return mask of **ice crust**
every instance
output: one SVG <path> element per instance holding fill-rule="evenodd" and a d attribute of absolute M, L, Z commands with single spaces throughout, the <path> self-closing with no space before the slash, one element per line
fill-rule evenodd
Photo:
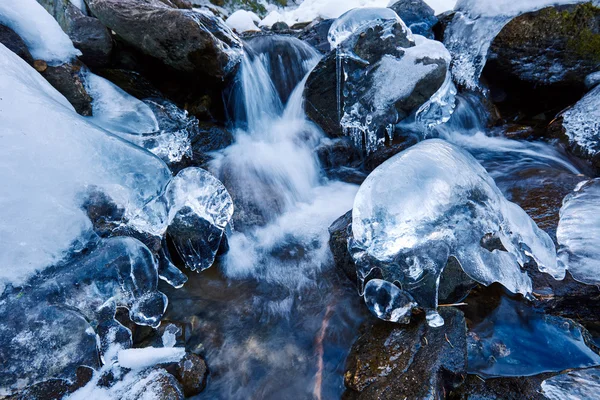
<path fill-rule="evenodd" d="M 570 143 L 577 151 L 586 156 L 591 158 L 600 152 L 600 86 L 597 86 L 588 93 L 572 107 L 563 113 L 563 126 Z"/>
<path fill-rule="evenodd" d="M 139 348 L 123 349 L 118 352 L 118 362 L 121 367 L 134 370 L 138 370 L 150 367 L 159 364 L 178 362 L 185 354 L 185 348 L 165 347 L 161 348 L 149 347 L 144 348 Z"/>
<path fill-rule="evenodd" d="M 67 35 L 61 28 L 56 20 L 35 0 L 0 0 L 0 23 L 14 30 L 23 40 L 34 58 L 43 60 L 52 65 L 58 65 L 69 61 L 81 54 L 81 52 L 75 48 Z"/>
<path fill-rule="evenodd" d="M 332 50 L 341 43 L 355 33 L 361 31 L 370 26 L 380 25 L 384 27 L 384 31 L 383 35 L 392 34 L 391 30 L 395 24 L 399 24 L 404 28 L 404 32 L 408 34 L 408 29 L 404 23 L 396 13 L 392 9 L 386 8 L 369 7 L 365 8 L 355 8 L 343 14 L 333 22 L 328 32 L 328 40 Z"/>
<path fill-rule="evenodd" d="M 541 385 L 541 392 L 546 399 L 553 400 L 581 400 L 598 398 L 600 395 L 600 368 L 590 368 L 586 369 L 566 372 L 552 377 L 543 381 Z"/>
<path fill-rule="evenodd" d="M 600 178 L 581 183 L 570 195 L 564 199 L 560 214 L 560 218 L 557 230 L 557 237 L 559 245 L 558 256 L 560 260 L 569 271 L 575 280 L 588 284 L 600 286 Z"/>
<path fill-rule="evenodd" d="M 521 208 L 506 200 L 484 168 L 467 152 L 439 138 L 423 141 L 388 160 L 369 175 L 360 188 L 354 202 L 352 222 L 352 237 L 349 241 L 349 249 L 355 261 L 359 280 L 364 281 L 374 269 L 379 269 L 385 282 L 400 282 L 400 287 L 411 295 L 421 307 L 432 310 L 437 307 L 437 294 L 440 276 L 450 256 L 455 257 L 471 278 L 485 285 L 498 281 L 512 292 L 526 294 L 531 293 L 531 281 L 521 268 L 531 257 L 537 262 L 539 269 L 562 280 L 565 270 L 557 266 L 555 248 L 549 236 L 539 228 Z"/>

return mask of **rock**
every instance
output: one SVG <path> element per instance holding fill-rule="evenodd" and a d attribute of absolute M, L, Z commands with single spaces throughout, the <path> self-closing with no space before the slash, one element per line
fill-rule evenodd
<path fill-rule="evenodd" d="M 150 82 L 139 73 L 134 71 L 123 69 L 110 69 L 106 68 L 95 71 L 96 74 L 110 81 L 131 95 L 141 100 L 149 98 L 159 98 L 163 97 L 160 91 L 153 86 Z"/>
<path fill-rule="evenodd" d="M 34 61 L 26 45 L 19 35 L 10 28 L 0 24 L 0 42 L 17 55 L 30 64 Z"/>
<path fill-rule="evenodd" d="M 585 78 L 584 83 L 587 90 L 590 90 L 597 86 L 600 82 L 600 70 L 599 72 L 595 72 L 590 74 Z"/>
<path fill-rule="evenodd" d="M 453 308 L 446 308 L 439 311 L 446 323 L 438 329 L 429 327 L 424 318 L 419 318 L 407 326 L 380 321 L 368 322 L 361 335 L 354 344 L 348 357 L 344 379 L 347 390 L 344 394 L 343 399 L 441 399 L 461 384 L 466 374 L 467 360 L 466 322 L 463 313 Z"/>
<path fill-rule="evenodd" d="M 471 399 L 492 400 L 547 400 L 547 398 L 540 393 L 541 389 L 541 383 L 546 379 L 554 375 L 553 373 L 547 373 L 538 375 L 523 377 L 509 377 L 486 379 L 486 380 L 474 375 L 468 375 L 463 385 L 449 393 L 447 399 L 452 400 L 467 400 Z"/>
<path fill-rule="evenodd" d="M 63 30 L 73 42 L 74 46 L 82 52 L 81 60 L 87 65 L 91 67 L 101 67 L 106 65 L 110 62 L 110 58 L 113 47 L 113 43 L 111 35 L 108 29 L 97 19 L 86 15 L 78 8 L 72 4 L 70 0 L 37 0 L 57 21 Z"/>
<path fill-rule="evenodd" d="M 336 220 L 329 228 L 330 238 L 328 243 L 334 259 L 335 266 L 343 272 L 352 282 L 356 283 L 357 281 L 356 266 L 348 250 L 348 239 L 351 234 L 349 230 L 352 219 L 352 209 Z"/>
<path fill-rule="evenodd" d="M 454 17 L 456 12 L 452 10 L 443 13 L 437 16 L 438 21 L 432 28 L 434 35 L 434 39 L 444 43 L 445 33 L 446 29 L 452 21 Z"/>
<path fill-rule="evenodd" d="M 594 6 L 590 3 L 550 7 L 536 12 L 527 13 L 515 18 L 503 28 L 494 40 L 490 48 L 484 75 L 491 85 L 502 87 L 508 95 L 504 103 L 522 107 L 531 115 L 550 110 L 556 113 L 582 96 L 585 91 L 585 79 L 587 75 L 597 71 L 600 60 L 600 8 Z"/>
<path fill-rule="evenodd" d="M 402 22 L 391 10 L 380 19 L 373 19 L 361 28 L 357 29 L 335 49 L 328 53 L 310 73 L 305 87 L 305 108 L 308 117 L 320 126 L 329 137 L 351 136 L 356 146 L 371 153 L 384 143 L 392 126 L 409 115 L 428 100 L 444 84 L 449 62 L 449 54 L 441 43 L 422 38 L 415 42 Z M 345 14 L 346 18 L 361 19 L 361 15 L 349 15 L 353 12 L 363 12 L 357 8 Z M 381 38 L 384 30 L 389 33 Z M 403 75 L 397 75 L 401 70 Z"/>
<path fill-rule="evenodd" d="M 49 66 L 41 72 L 42 76 L 70 102 L 78 113 L 85 116 L 92 116 L 92 108 L 91 104 L 92 100 L 86 90 L 80 74 L 84 66 L 80 61 L 76 60 L 75 61 L 57 66 Z M 37 65 L 41 67 L 42 63 Z"/>
<path fill-rule="evenodd" d="M 271 27 L 271 30 L 274 32 L 285 32 L 290 30 L 290 28 L 288 24 L 282 21 L 274 23 Z"/>
<path fill-rule="evenodd" d="M 434 37 L 432 27 L 438 22 L 433 9 L 422 0 L 400 0 L 389 6 L 389 8 L 393 9 L 404 22 L 411 30 L 414 34 L 418 34 L 433 39 Z"/>
<path fill-rule="evenodd" d="M 197 395 L 203 391 L 206 385 L 208 370 L 205 361 L 197 355 L 188 352 L 178 363 L 175 370 L 175 376 L 182 386 L 185 396 L 189 397 Z"/>
<path fill-rule="evenodd" d="M 129 45 L 179 71 L 222 79 L 233 73 L 242 57 L 242 42 L 225 24 L 222 20 L 207 13 L 178 9 L 169 6 L 158 0 L 89 0 L 88 5 L 92 13 L 105 25 L 111 29 Z"/>
<path fill-rule="evenodd" d="M 48 66 L 45 60 L 36 60 L 33 62 L 33 66 L 35 70 L 41 73 L 47 70 Z"/>
<path fill-rule="evenodd" d="M 362 157 L 360 153 L 348 138 L 341 138 L 332 140 L 325 140 L 317 147 L 316 151 L 321 165 L 328 177 L 350 183 L 361 184 L 367 175 L 359 169 L 362 164 Z"/>
<path fill-rule="evenodd" d="M 330 45 L 327 38 L 328 31 L 335 19 L 328 19 L 320 21 L 312 23 L 306 27 L 302 33 L 300 34 L 299 39 L 303 40 L 318 50 L 320 53 L 325 54 L 331 50 Z"/>

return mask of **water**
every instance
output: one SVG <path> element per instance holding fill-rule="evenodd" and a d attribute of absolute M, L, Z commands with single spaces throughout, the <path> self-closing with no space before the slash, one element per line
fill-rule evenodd
<path fill-rule="evenodd" d="M 328 246 L 329 234 L 327 229 L 332 222 L 351 208 L 357 186 L 325 179 L 314 150 L 323 137 L 321 130 L 306 119 L 303 110 L 302 91 L 307 74 L 318 61 L 318 54 L 311 48 L 294 38 L 270 36 L 250 40 L 248 53 L 242 63 L 230 101 L 235 131 L 235 143 L 217 155 L 209 168 L 224 182 L 232 195 L 236 208 L 233 229 L 229 237 L 229 251 L 220 261 L 217 267 L 190 278 L 185 287 L 169 293 L 170 303 L 167 318 L 188 321 L 193 327 L 191 341 L 201 347 L 211 371 L 211 380 L 207 388 L 198 398 L 255 398 L 268 399 L 339 398 L 343 390 L 344 360 L 366 311 L 355 291 L 345 280 L 338 279 Z"/>

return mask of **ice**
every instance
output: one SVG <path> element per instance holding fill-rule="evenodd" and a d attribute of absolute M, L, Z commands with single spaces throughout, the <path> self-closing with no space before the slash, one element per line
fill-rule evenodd
<path fill-rule="evenodd" d="M 165 347 L 174 347 L 176 344 L 176 338 L 179 333 L 180 333 L 180 329 L 175 325 L 173 324 L 169 324 L 165 329 L 161 339 L 164 348 Z"/>
<path fill-rule="evenodd" d="M 161 194 L 171 177 L 169 169 L 160 159 L 98 128 L 76 113 L 66 99 L 47 83 L 41 75 L 5 47 L 0 45 L 0 119 L 3 128 L 0 161 L 6 189 L 0 195 L 0 235 L 3 239 L 0 248 L 0 292 L 6 284 L 21 285 L 34 273 L 59 261 L 74 250 L 82 248 L 93 236 L 91 223 L 81 208 L 89 190 L 96 188 L 106 193 L 116 204 L 124 209 L 124 219 L 129 219 L 140 212 L 144 205 Z"/>
<path fill-rule="evenodd" d="M 239 33 L 251 31 L 260 31 L 257 25 L 260 21 L 260 19 L 257 15 L 252 12 L 247 11 L 243 10 L 238 10 L 227 18 L 225 22 L 230 28 Z"/>
<path fill-rule="evenodd" d="M 600 285 L 600 177 L 596 179 L 581 183 L 574 191 L 564 199 L 560 214 L 560 218 L 557 230 L 557 237 L 559 245 L 558 257 L 576 280 L 590 285 Z"/>
<path fill-rule="evenodd" d="M 88 71 L 83 74 L 83 79 L 88 93 L 93 99 L 92 106 L 93 116 L 88 119 L 98 126 L 128 141 L 148 150 L 168 163 L 181 161 L 184 156 L 191 153 L 190 133 L 194 133 L 194 127 L 198 121 L 194 118 L 188 118 L 187 113 L 177 108 L 174 104 L 164 100 L 155 99 L 143 102 L 130 95 L 109 81 Z M 163 117 L 159 121 L 154 110 Z"/>
<path fill-rule="evenodd" d="M 349 242 L 349 249 L 356 263 L 358 279 L 363 282 L 374 269 L 380 269 L 383 279 L 389 282 L 399 282 L 402 289 L 410 293 L 421 307 L 434 311 L 437 306 L 437 292 L 440 276 L 450 256 L 455 257 L 471 278 L 485 285 L 498 281 L 512 292 L 526 294 L 531 293 L 531 281 L 520 268 L 531 258 L 537 262 L 539 269 L 560 279 L 564 278 L 564 270 L 557 265 L 554 244 L 548 235 L 539 229 L 527 214 L 516 205 L 506 200 L 484 168 L 468 152 L 438 138 L 423 141 L 388 160 L 369 175 L 360 188 L 354 202 L 352 221 L 352 237 Z"/>
<path fill-rule="evenodd" d="M 364 31 L 366 27 L 378 25 L 383 27 L 383 37 L 387 34 L 392 34 L 393 25 L 400 24 L 404 32 L 408 34 L 408 29 L 404 23 L 400 18 L 392 9 L 386 8 L 370 8 L 353 9 L 345 13 L 334 21 L 329 30 L 328 35 L 328 40 L 332 49 L 336 48 L 339 44 L 358 31 Z"/>
<path fill-rule="evenodd" d="M 141 348 L 123 349 L 118 352 L 118 362 L 121 367 L 134 370 L 144 369 L 156 365 L 161 364 L 178 362 L 185 354 L 185 348 L 166 347 L 162 348 L 147 347 L 145 348 Z"/>
<path fill-rule="evenodd" d="M 185 262 L 187 267 L 194 271 L 201 271 L 211 266 L 214 260 L 226 227 L 233 214 L 233 203 L 231 197 L 221 182 L 210 173 L 200 168 L 186 168 L 170 181 L 166 189 L 164 195 L 149 203 L 131 224 L 141 230 L 161 237 L 166 231 L 171 238 L 180 256 Z"/>
<path fill-rule="evenodd" d="M 600 397 L 600 369 L 596 368 L 586 369 L 566 372 L 544 380 L 541 385 L 541 392 L 544 397 L 550 400 L 581 400 L 594 399 Z"/>
<path fill-rule="evenodd" d="M 572 107 L 563 113 L 563 127 L 571 145 L 577 149 L 577 151 L 592 159 L 596 154 L 600 153 L 600 86 L 597 86 L 588 93 Z"/>
<path fill-rule="evenodd" d="M 75 48 L 67 35 L 61 28 L 56 20 L 35 0 L 0 0 L 0 23 L 7 26 L 16 32 L 23 40 L 34 58 L 43 60 L 52 65 L 58 65 L 67 62 L 81 54 L 81 52 Z"/>
<path fill-rule="evenodd" d="M 455 8 L 457 12 L 447 29 L 445 35 L 444 43 L 453 56 L 452 74 L 457 83 L 469 89 L 479 89 L 479 78 L 486 63 L 489 48 L 494 39 L 506 24 L 510 22 L 513 18 L 522 14 L 539 10 L 548 6 L 579 3 L 584 1 L 578 0 L 528 0 L 524 1 L 502 0 L 458 0 Z"/>
<path fill-rule="evenodd" d="M 87 15 L 87 8 L 85 2 L 85 0 L 69 0 L 71 4 L 72 4 L 79 9 L 86 15 Z"/>
<path fill-rule="evenodd" d="M 364 292 L 364 299 L 367 306 L 372 313 L 381 319 L 393 322 L 406 323 L 410 322 L 411 312 L 417 305 L 409 294 L 402 290 L 392 283 L 378 279 L 372 279 L 365 285 Z"/>

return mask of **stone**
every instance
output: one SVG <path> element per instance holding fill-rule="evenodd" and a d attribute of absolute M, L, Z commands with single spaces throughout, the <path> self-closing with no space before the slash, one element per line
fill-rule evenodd
<path fill-rule="evenodd" d="M 80 61 L 76 60 L 75 61 L 56 66 L 48 66 L 44 70 L 41 63 L 37 65 L 44 71 L 41 71 L 42 76 L 70 102 L 78 113 L 84 116 L 92 116 L 92 99 L 86 90 L 81 75 L 81 71 L 84 66 Z"/>
<path fill-rule="evenodd" d="M 438 21 L 432 8 L 422 0 L 399 0 L 388 7 L 393 9 L 409 28 L 411 29 L 412 33 L 421 35 L 433 39 L 434 35 L 432 28 Z"/>
<path fill-rule="evenodd" d="M 1 43 L 24 60 L 30 64 L 34 61 L 26 45 L 19 35 L 10 28 L 1 24 L 0 25 L 0 43 Z"/>
<path fill-rule="evenodd" d="M 178 363 L 175 369 L 175 375 L 182 386 L 185 396 L 189 397 L 197 395 L 203 391 L 206 386 L 208 371 L 205 361 L 198 356 L 192 353 L 187 353 Z"/>
<path fill-rule="evenodd" d="M 307 26 L 300 35 L 299 38 L 304 41 L 311 45 L 321 53 L 324 54 L 328 53 L 331 49 L 327 37 L 330 28 L 335 19 L 325 19 L 327 20 L 316 21 Z"/>

